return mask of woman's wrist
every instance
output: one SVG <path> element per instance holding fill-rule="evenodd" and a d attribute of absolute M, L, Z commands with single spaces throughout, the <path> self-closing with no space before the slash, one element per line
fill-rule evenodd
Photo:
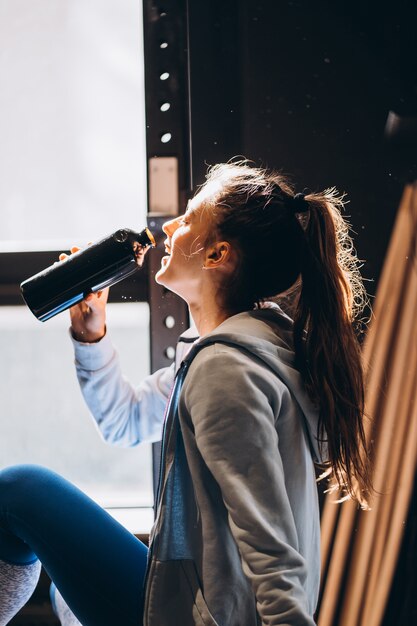
<path fill-rule="evenodd" d="M 98 343 L 106 334 L 106 326 L 99 331 L 95 332 L 84 330 L 86 329 L 80 330 L 76 330 L 72 325 L 70 328 L 71 334 L 74 339 L 79 342 L 86 343 Z"/>

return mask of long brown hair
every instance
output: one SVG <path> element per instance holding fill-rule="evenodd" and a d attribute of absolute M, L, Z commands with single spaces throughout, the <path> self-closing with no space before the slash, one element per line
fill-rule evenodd
<path fill-rule="evenodd" d="M 360 346 L 355 323 L 367 300 L 348 225 L 341 213 L 344 205 L 343 198 L 333 189 L 295 197 L 293 185 L 281 173 L 251 166 L 247 161 L 234 161 L 210 167 L 205 185 L 208 199 L 205 203 L 212 215 L 214 229 L 211 236 L 224 238 L 234 242 L 239 252 L 239 265 L 229 284 L 224 286 L 221 294 L 223 304 L 230 313 L 251 309 L 265 299 L 292 291 L 294 300 L 294 345 L 296 361 L 310 396 L 319 409 L 318 441 L 327 448 L 328 472 L 333 477 L 333 487 L 342 489 L 347 496 L 356 499 L 365 509 L 371 491 L 370 464 L 363 424 L 364 408 L 364 388 Z"/>

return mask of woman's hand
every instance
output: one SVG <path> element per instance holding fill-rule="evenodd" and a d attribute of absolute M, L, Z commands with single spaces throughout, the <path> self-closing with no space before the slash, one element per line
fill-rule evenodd
<path fill-rule="evenodd" d="M 109 289 L 107 288 L 96 293 L 89 294 L 84 300 L 70 308 L 71 330 L 73 337 L 77 340 L 82 342 L 91 343 L 99 341 L 106 334 L 106 306 Z M 59 260 L 63 261 L 68 258 L 68 254 L 60 254 Z M 71 254 L 80 250 L 76 247 L 71 247 Z"/>

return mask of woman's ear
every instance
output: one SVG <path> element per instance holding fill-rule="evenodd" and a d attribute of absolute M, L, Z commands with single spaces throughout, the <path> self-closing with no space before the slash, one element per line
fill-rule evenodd
<path fill-rule="evenodd" d="M 217 242 L 209 246 L 206 252 L 205 256 L 204 269 L 217 269 L 223 267 L 230 261 L 232 254 L 232 248 L 230 244 L 225 241 L 220 241 L 222 242 Z"/>

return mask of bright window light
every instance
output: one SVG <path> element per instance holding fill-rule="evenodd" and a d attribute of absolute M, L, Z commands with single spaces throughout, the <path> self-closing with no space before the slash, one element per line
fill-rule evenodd
<path fill-rule="evenodd" d="M 140 0 L 5 0 L 1 4 L 0 35 L 0 76 L 1 87 L 0 108 L 0 250 L 60 249 L 98 239 L 122 227 L 138 228 L 144 224 L 146 209 L 146 166 L 144 80 L 142 29 L 142 8 Z"/>
<path fill-rule="evenodd" d="M 142 26 L 142 2 L 135 0 L 4 0 L 1 5 L 0 34 L 0 172 L 0 253 L 7 251 L 67 250 L 72 245 L 85 245 L 123 227 L 139 229 L 145 225 L 147 204 L 144 83 Z M 152 479 L 151 446 L 144 444 L 132 449 L 118 449 L 103 443 L 83 401 L 75 376 L 72 349 L 68 336 L 68 312 L 40 324 L 26 307 L 0 307 L 0 338 L 2 349 L 0 380 L 2 415 L 0 430 L 0 467 L 21 462 L 34 462 L 51 467 L 75 483 L 112 512 L 123 509 L 130 514 L 123 520 L 134 532 L 148 531 L 152 520 Z M 109 331 L 120 354 L 127 378 L 137 384 L 149 371 L 149 305 L 142 303 L 109 304 Z"/>

